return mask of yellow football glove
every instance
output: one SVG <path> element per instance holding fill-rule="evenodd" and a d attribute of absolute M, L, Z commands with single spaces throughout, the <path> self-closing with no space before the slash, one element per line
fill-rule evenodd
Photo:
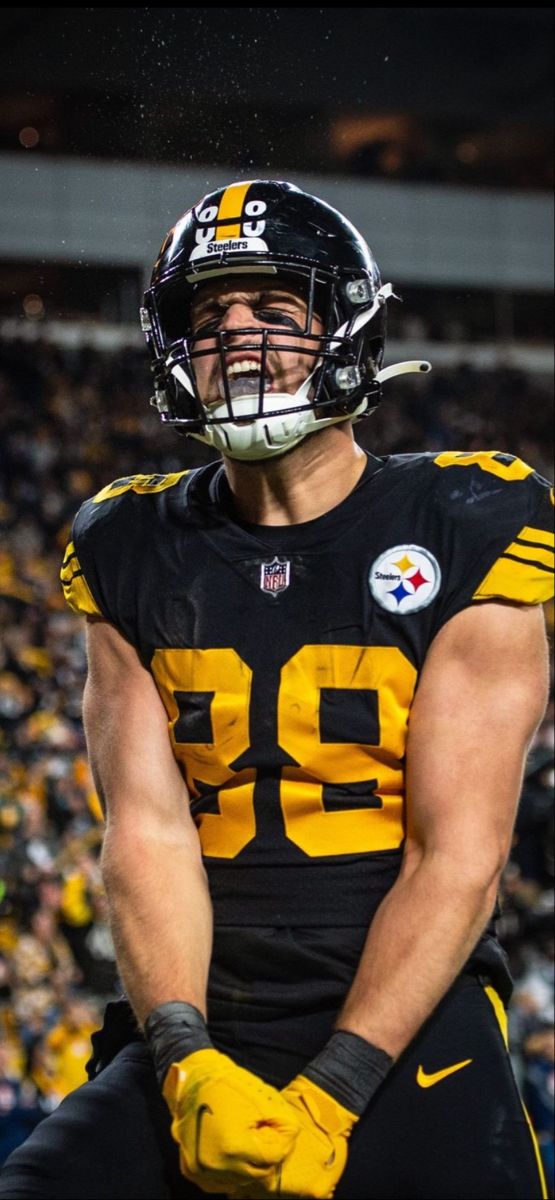
<path fill-rule="evenodd" d="M 180 1149 L 180 1166 L 182 1174 L 205 1192 L 230 1193 L 243 1183 L 264 1177 L 290 1153 L 301 1124 L 300 1115 L 282 1094 L 214 1048 L 196 1050 L 170 1067 L 163 1085 L 163 1094 L 172 1115 L 171 1132 Z"/>
<path fill-rule="evenodd" d="M 346 1166 L 348 1150 L 348 1138 L 359 1117 L 346 1109 L 329 1094 L 303 1075 L 298 1075 L 281 1093 L 297 1114 L 300 1122 L 300 1131 L 291 1150 L 283 1162 L 272 1170 L 266 1180 L 261 1180 L 262 1188 L 256 1186 L 240 1192 L 241 1197 L 262 1197 L 276 1194 L 280 1197 L 311 1198 L 332 1198 L 336 1186 Z"/>
<path fill-rule="evenodd" d="M 233 1196 L 238 1200 L 262 1200 L 270 1196 L 321 1199 L 332 1197 L 346 1164 L 348 1152 L 348 1139 L 355 1124 L 385 1077 L 392 1063 L 389 1055 L 357 1035 L 346 1031 L 336 1031 L 319 1054 L 281 1093 L 300 1121 L 300 1131 L 288 1156 L 264 1177 L 235 1189 Z"/>

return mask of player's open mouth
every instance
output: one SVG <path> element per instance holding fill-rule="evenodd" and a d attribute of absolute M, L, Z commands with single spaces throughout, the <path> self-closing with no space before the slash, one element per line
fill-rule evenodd
<path fill-rule="evenodd" d="M 260 394 L 261 369 L 261 363 L 253 359 L 238 359 L 227 364 L 227 374 L 230 396 L 232 400 L 240 396 Z M 266 369 L 264 381 L 264 392 L 272 392 L 272 376 Z M 226 398 L 221 394 L 222 399 Z"/>

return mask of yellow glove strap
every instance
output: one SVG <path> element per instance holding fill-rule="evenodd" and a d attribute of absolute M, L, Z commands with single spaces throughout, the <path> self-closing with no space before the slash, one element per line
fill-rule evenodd
<path fill-rule="evenodd" d="M 353 1126 L 359 1119 L 358 1115 L 352 1113 L 327 1092 L 302 1074 L 296 1077 L 282 1092 L 289 1102 L 302 1107 L 308 1112 L 315 1125 L 331 1136 L 348 1136 Z"/>

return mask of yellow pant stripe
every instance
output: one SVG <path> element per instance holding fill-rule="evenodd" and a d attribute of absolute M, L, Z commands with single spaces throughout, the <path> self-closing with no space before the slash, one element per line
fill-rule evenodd
<path fill-rule="evenodd" d="M 523 1110 L 530 1133 L 533 1145 L 541 1183 L 542 1195 L 542 1200 L 548 1200 L 548 1192 L 541 1154 L 535 1133 L 527 1109 L 521 1100 Z"/>
<path fill-rule="evenodd" d="M 483 988 L 491 1003 L 498 1021 L 507 1052 L 509 1048 L 508 1041 L 508 1025 L 507 1014 L 501 999 L 495 989 L 490 986 Z M 524 1104 L 521 1100 L 523 1110 L 530 1133 L 541 1183 L 542 1194 L 543 1200 L 548 1200 L 548 1194 L 541 1156 L 536 1136 L 528 1113 Z"/>
<path fill-rule="evenodd" d="M 487 986 L 484 990 L 494 1010 L 502 1035 L 507 1051 L 509 1047 L 508 1040 L 508 1022 L 506 1010 L 500 997 L 493 987 Z"/>

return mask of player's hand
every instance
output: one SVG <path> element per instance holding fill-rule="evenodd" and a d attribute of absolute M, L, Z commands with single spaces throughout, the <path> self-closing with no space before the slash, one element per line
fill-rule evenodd
<path fill-rule="evenodd" d="M 172 1064 L 164 1081 L 163 1094 L 172 1115 L 171 1133 L 179 1146 L 181 1171 L 185 1177 L 206 1192 L 230 1194 L 242 1184 L 262 1179 L 286 1158 L 292 1148 L 301 1125 L 301 1116 L 293 1104 L 278 1091 L 215 1049 L 201 1049 L 186 1056 L 181 1062 Z"/>
<path fill-rule="evenodd" d="M 270 1196 L 323 1199 L 332 1196 L 347 1163 L 348 1141 L 351 1131 L 385 1077 L 393 1061 L 388 1054 L 356 1034 L 345 1031 L 336 1031 L 316 1057 L 283 1089 L 282 1094 L 299 1120 L 300 1130 L 293 1146 L 287 1157 L 264 1177 L 235 1190 L 234 1195 L 238 1200 L 258 1200 Z"/>
<path fill-rule="evenodd" d="M 331 1197 L 346 1165 L 348 1150 L 348 1140 L 352 1130 L 359 1118 L 333 1098 L 329 1093 L 301 1074 L 296 1077 L 281 1093 L 295 1111 L 300 1123 L 300 1131 L 293 1147 L 279 1169 L 280 1173 L 280 1196 L 323 1198 Z"/>
<path fill-rule="evenodd" d="M 291 1150 L 283 1162 L 269 1172 L 266 1177 L 237 1189 L 233 1194 L 236 1200 L 261 1200 L 269 1196 L 311 1198 L 331 1198 L 346 1165 L 348 1150 L 348 1141 L 352 1128 L 359 1118 L 341 1105 L 328 1093 L 303 1075 L 299 1075 L 281 1093 L 297 1116 L 300 1124 L 300 1131 Z"/>

